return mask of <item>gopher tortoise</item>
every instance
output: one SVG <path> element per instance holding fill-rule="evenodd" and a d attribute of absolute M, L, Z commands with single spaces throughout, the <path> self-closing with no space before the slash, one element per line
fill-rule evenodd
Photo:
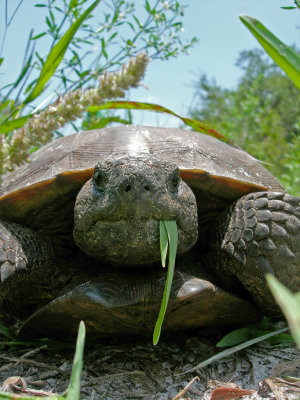
<path fill-rule="evenodd" d="M 69 335 L 77 331 L 79 320 L 85 320 L 88 332 L 110 337 L 114 335 L 151 335 L 159 311 L 166 274 L 160 263 L 159 221 L 175 220 L 178 227 L 178 249 L 175 274 L 163 329 L 169 331 L 219 325 L 236 325 L 259 320 L 261 313 L 276 318 L 281 314 L 266 284 L 265 273 L 273 274 L 294 292 L 300 290 L 300 199 L 287 193 L 275 177 L 255 159 L 244 151 L 204 134 L 178 129 L 135 126 L 116 127 L 77 133 L 56 140 L 32 154 L 30 162 L 5 176 L 0 194 L 0 315 L 3 322 L 14 327 L 22 338 Z"/>

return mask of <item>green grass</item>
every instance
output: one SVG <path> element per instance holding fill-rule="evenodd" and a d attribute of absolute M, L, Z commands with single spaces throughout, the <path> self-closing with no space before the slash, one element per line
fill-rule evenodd
<path fill-rule="evenodd" d="M 160 311 L 157 319 L 153 335 L 153 344 L 156 345 L 160 339 L 161 330 L 167 307 L 170 294 L 175 267 L 175 263 L 178 240 L 178 234 L 176 221 L 160 221 L 160 243 L 162 266 L 165 267 L 166 263 L 166 259 L 168 250 L 169 248 L 168 271 Z"/>
<path fill-rule="evenodd" d="M 81 378 L 83 363 L 83 356 L 85 340 L 85 325 L 83 321 L 81 321 L 79 327 L 75 353 L 72 370 L 69 387 L 62 395 L 56 395 L 43 397 L 37 396 L 20 396 L 13 393 L 5 392 L 0 391 L 0 399 L 9 400 L 14 400 L 18 399 L 23 400 L 39 400 L 42 398 L 46 400 L 80 400 L 80 390 Z"/>

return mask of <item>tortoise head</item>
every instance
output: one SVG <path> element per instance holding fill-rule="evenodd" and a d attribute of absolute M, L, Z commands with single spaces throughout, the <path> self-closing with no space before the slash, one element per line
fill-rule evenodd
<path fill-rule="evenodd" d="M 119 265 L 132 265 L 151 264 L 160 260 L 159 220 L 176 220 L 178 228 L 178 254 L 183 253 L 191 248 L 197 240 L 198 229 L 197 224 L 197 209 L 195 197 L 189 186 L 181 179 L 178 167 L 172 163 L 159 160 L 151 156 L 137 157 L 126 156 L 118 159 L 111 157 L 99 162 L 96 166 L 92 177 L 82 188 L 77 197 L 74 212 L 74 230 L 73 234 L 76 244 L 87 254 L 95 258 Z"/>

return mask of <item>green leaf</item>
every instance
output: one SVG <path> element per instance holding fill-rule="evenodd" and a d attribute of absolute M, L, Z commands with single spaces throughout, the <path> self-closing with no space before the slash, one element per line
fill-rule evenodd
<path fill-rule="evenodd" d="M 269 55 L 285 72 L 298 88 L 300 88 L 300 57 L 290 48 L 282 42 L 272 33 L 259 21 L 249 16 L 243 15 L 239 17 L 240 19 L 255 37 Z"/>
<path fill-rule="evenodd" d="M 300 292 L 294 294 L 276 279 L 273 275 L 267 274 L 266 276 L 267 282 L 274 297 L 276 301 L 279 305 L 288 322 L 292 335 L 299 349 L 300 349 Z"/>
<path fill-rule="evenodd" d="M 29 39 L 31 40 L 35 40 L 46 35 L 46 32 L 42 32 L 44 33 L 41 33 Z"/>
<path fill-rule="evenodd" d="M 237 329 L 229 333 L 222 338 L 216 345 L 218 347 L 225 347 L 234 346 L 244 342 L 248 340 L 260 337 L 267 334 L 272 332 L 269 328 L 268 330 L 259 328 L 259 324 L 253 324 L 253 325 Z M 291 335 L 287 334 L 279 334 L 275 336 L 268 339 L 267 340 L 269 343 L 276 344 L 292 343 L 294 342 Z"/>
<path fill-rule="evenodd" d="M 149 3 L 148 0 L 146 0 L 145 3 L 145 7 L 148 12 L 151 13 L 151 11 L 152 11 Z"/>
<path fill-rule="evenodd" d="M 51 50 L 44 64 L 41 72 L 36 84 L 24 102 L 25 104 L 30 102 L 34 100 L 43 90 L 46 84 L 54 73 L 61 62 L 68 47 L 72 39 L 80 26 L 84 21 L 100 2 L 102 0 L 96 0 L 71 26 L 58 42 Z"/>
<path fill-rule="evenodd" d="M 4 60 L 4 57 L 1 57 L 0 60 L 0 66 L 1 66 Z"/>
<path fill-rule="evenodd" d="M 283 333 L 278 335 L 277 335 L 266 340 L 273 345 L 274 345 L 281 344 L 279 345 L 286 344 L 292 344 L 296 342 L 293 339 L 292 335 Z"/>
<path fill-rule="evenodd" d="M 71 0 L 70 3 L 69 8 L 70 10 L 76 7 L 77 7 L 78 1 L 79 0 Z"/>
<path fill-rule="evenodd" d="M 161 256 L 162 266 L 165 267 L 168 248 L 168 236 L 164 222 L 165 221 L 160 221 L 160 246 Z"/>
<path fill-rule="evenodd" d="M 10 105 L 11 100 L 7 99 L 9 100 L 6 100 L 2 103 L 0 103 L 0 110 L 3 110 Z"/>
<path fill-rule="evenodd" d="M 131 122 L 129 120 L 123 119 L 118 116 L 109 116 L 107 117 L 100 117 L 100 118 L 97 122 L 93 123 L 88 121 L 84 121 L 82 124 L 82 129 L 83 127 L 85 131 L 86 130 L 101 129 L 105 127 L 113 122 L 118 122 L 116 123 L 127 125 L 131 124 Z"/>
<path fill-rule="evenodd" d="M 213 356 L 194 367 L 177 375 L 178 376 L 188 373 L 189 373 L 198 369 L 203 368 L 212 363 L 230 355 L 240 350 L 267 339 L 271 337 L 279 334 L 283 332 L 288 330 L 288 328 L 282 328 L 271 333 L 255 338 L 243 343 L 225 350 Z"/>
<path fill-rule="evenodd" d="M 75 354 L 73 364 L 72 372 L 69 386 L 67 392 L 66 400 L 80 400 L 80 390 L 81 378 L 83 363 L 83 357 L 85 338 L 85 326 L 83 321 L 81 321 L 79 326 L 79 330 L 78 334 Z"/>
<path fill-rule="evenodd" d="M 55 20 L 53 12 L 52 13 L 51 9 L 49 9 L 49 13 L 53 24 L 55 27 L 56 23 L 55 25 Z"/>
<path fill-rule="evenodd" d="M 51 32 L 52 30 L 53 32 L 53 27 L 51 23 L 49 18 L 47 16 L 46 19 L 45 19 L 48 26 Z"/>
<path fill-rule="evenodd" d="M 246 341 L 249 337 L 249 329 L 247 328 L 241 328 L 233 331 L 224 336 L 216 345 L 218 347 L 224 347 L 233 346 L 242 342 Z"/>
<path fill-rule="evenodd" d="M 8 133 L 23 126 L 24 126 L 27 121 L 31 116 L 32 115 L 29 115 L 22 117 L 0 124 L 0 133 L 4 134 L 7 133 Z"/>
<path fill-rule="evenodd" d="M 87 108 L 89 112 L 95 112 L 100 110 L 111 109 L 124 109 L 147 110 L 156 112 L 165 113 L 172 115 L 180 119 L 187 125 L 191 127 L 196 131 L 201 132 L 213 136 L 230 144 L 234 146 L 234 143 L 221 134 L 205 123 L 199 121 L 194 119 L 183 117 L 168 109 L 162 106 L 156 104 L 150 103 L 139 102 L 127 101 L 109 101 L 101 105 L 97 106 L 94 105 Z"/>
<path fill-rule="evenodd" d="M 154 330 L 153 337 L 153 344 L 155 345 L 158 343 L 161 332 L 162 325 L 165 315 L 167 307 L 170 294 L 175 267 L 175 261 L 177 248 L 178 238 L 178 234 L 176 221 L 159 221 L 163 223 L 168 236 L 169 248 L 169 253 L 168 268 L 167 279 L 165 285 L 162 302 L 159 313 Z"/>

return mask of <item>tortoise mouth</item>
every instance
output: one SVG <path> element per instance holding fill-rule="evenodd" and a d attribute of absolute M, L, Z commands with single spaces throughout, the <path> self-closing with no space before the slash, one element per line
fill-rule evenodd
<path fill-rule="evenodd" d="M 73 233 L 75 241 L 80 248 L 87 254 L 94 258 L 101 260 L 120 266 L 129 266 L 150 265 L 160 261 L 160 247 L 159 224 L 160 219 L 150 218 L 129 218 L 125 220 L 110 221 L 98 220 L 91 225 L 87 231 L 80 231 L 75 228 Z M 186 243 L 186 235 L 181 226 L 180 222 L 176 221 L 178 228 L 178 254 L 181 254 L 189 250 L 195 243 L 197 236 L 190 242 Z"/>

